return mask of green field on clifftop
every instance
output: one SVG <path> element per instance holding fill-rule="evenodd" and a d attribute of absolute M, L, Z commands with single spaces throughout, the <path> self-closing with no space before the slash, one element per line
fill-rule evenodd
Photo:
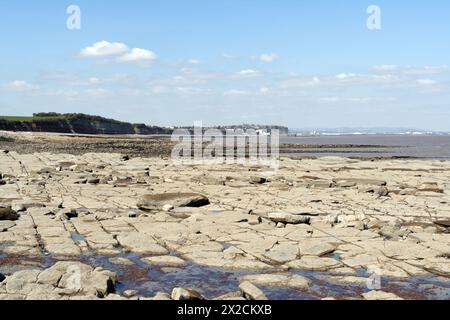
<path fill-rule="evenodd" d="M 43 121 L 56 121 L 60 120 L 67 119 L 67 117 L 61 116 L 54 116 L 50 117 L 44 116 L 46 117 L 38 116 L 39 117 L 31 116 L 0 116 L 0 120 L 4 120 L 14 122 L 24 122 Z"/>

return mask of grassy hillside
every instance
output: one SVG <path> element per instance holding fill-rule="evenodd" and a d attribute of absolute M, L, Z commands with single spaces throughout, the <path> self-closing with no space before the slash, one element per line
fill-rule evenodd
<path fill-rule="evenodd" d="M 123 122 L 112 119 L 109 119 L 98 116 L 95 116 L 78 113 L 62 114 L 54 113 L 38 113 L 31 116 L 0 116 L 0 120 L 8 121 L 13 122 L 38 122 L 43 121 L 50 122 L 54 121 L 71 120 L 77 120 L 77 119 L 102 121 L 106 122 L 119 124 L 120 123 L 125 123 Z"/>

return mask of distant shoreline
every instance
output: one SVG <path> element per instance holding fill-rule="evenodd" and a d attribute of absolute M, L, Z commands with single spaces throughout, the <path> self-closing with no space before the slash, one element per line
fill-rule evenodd
<path fill-rule="evenodd" d="M 284 157 L 297 158 L 314 158 L 332 156 L 369 160 L 388 159 L 427 159 L 446 160 L 450 159 L 450 136 L 421 136 L 387 135 L 370 135 L 366 136 L 340 136 L 280 137 L 280 155 Z M 132 157 L 170 157 L 175 143 L 170 139 L 171 135 L 105 135 L 25 132 L 10 132 L 0 131 L 0 150 L 15 151 L 22 154 L 31 154 L 37 152 L 64 153 L 79 155 L 92 152 L 99 153 L 117 153 L 126 154 Z"/>

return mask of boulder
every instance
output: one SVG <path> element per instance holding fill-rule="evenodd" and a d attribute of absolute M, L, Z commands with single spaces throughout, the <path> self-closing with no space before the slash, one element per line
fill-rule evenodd
<path fill-rule="evenodd" d="M 206 300 L 201 294 L 196 291 L 191 289 L 179 288 L 174 288 L 171 296 L 172 300 L 190 301 L 195 300 Z"/>
<path fill-rule="evenodd" d="M 0 221 L 3 220 L 7 220 L 14 221 L 19 219 L 19 216 L 16 211 L 12 210 L 13 209 L 9 206 L 10 207 L 0 207 Z"/>
<path fill-rule="evenodd" d="M 440 188 L 439 189 L 438 183 L 434 182 L 427 182 L 425 183 L 424 183 L 417 188 L 418 191 L 425 192 L 444 193 L 444 190 Z"/>
<path fill-rule="evenodd" d="M 127 290 L 123 292 L 123 296 L 127 298 L 130 298 L 136 296 L 139 292 L 136 290 Z"/>
<path fill-rule="evenodd" d="M 268 299 L 262 291 L 250 282 L 248 281 L 243 281 L 245 282 L 241 283 L 239 287 L 243 295 L 249 300 L 268 300 Z"/>
<path fill-rule="evenodd" d="M 172 300 L 171 295 L 168 294 L 163 292 L 158 292 L 154 297 L 149 300 L 161 301 L 165 301 Z"/>
<path fill-rule="evenodd" d="M 403 300 L 403 299 L 392 293 L 390 293 L 382 291 L 374 291 L 376 290 L 366 293 L 362 294 L 365 300 Z"/>
<path fill-rule="evenodd" d="M 162 210 L 166 205 L 170 205 L 174 207 L 200 207 L 210 204 L 209 200 L 204 196 L 200 194 L 192 193 L 167 193 L 165 194 L 161 194 L 145 195 L 138 201 L 137 205 L 139 209 L 144 210 L 151 211 L 155 211 Z"/>
<path fill-rule="evenodd" d="M 282 222 L 280 223 L 291 224 L 309 224 L 310 220 L 310 216 L 291 214 L 293 213 L 281 212 L 276 212 L 272 213 L 269 213 L 268 216 L 269 219 L 277 223 Z"/>
<path fill-rule="evenodd" d="M 450 228 L 450 219 L 448 220 L 440 220 L 434 221 L 434 225 L 435 224 L 442 227 L 449 228 Z"/>
<path fill-rule="evenodd" d="M 92 179 L 88 179 L 87 183 L 89 184 L 93 184 L 95 185 L 100 183 L 100 179 L 98 178 L 90 178 Z"/>
<path fill-rule="evenodd" d="M 389 195 L 389 191 L 387 187 L 383 186 L 375 190 L 375 193 L 380 197 L 385 197 Z"/>
<path fill-rule="evenodd" d="M 267 182 L 267 179 L 263 177 L 256 176 L 252 176 L 251 178 L 250 176 L 250 184 L 263 184 Z"/>

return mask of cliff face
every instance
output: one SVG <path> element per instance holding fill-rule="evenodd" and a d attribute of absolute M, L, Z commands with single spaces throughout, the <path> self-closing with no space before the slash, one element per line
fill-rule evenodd
<path fill-rule="evenodd" d="M 60 133 L 87 134 L 140 134 L 144 135 L 153 134 L 171 134 L 173 130 L 159 127 L 150 127 L 143 124 L 132 124 L 99 117 L 84 115 L 73 115 L 65 117 L 61 117 L 58 119 L 49 119 L 41 118 L 37 120 L 20 121 L 0 120 L 0 130 L 9 131 L 49 132 Z"/>

